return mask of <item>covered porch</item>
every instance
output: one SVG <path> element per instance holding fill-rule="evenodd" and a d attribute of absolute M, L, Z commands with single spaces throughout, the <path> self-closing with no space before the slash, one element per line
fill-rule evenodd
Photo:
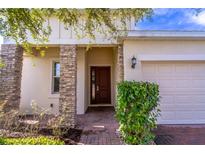
<path fill-rule="evenodd" d="M 77 114 L 84 114 L 86 111 L 88 107 L 110 106 L 114 107 L 116 102 L 116 85 L 120 80 L 119 75 L 120 65 L 118 65 L 118 47 L 116 46 L 97 46 L 99 47 L 94 46 L 86 50 L 86 48 L 81 47 L 77 49 Z"/>
<path fill-rule="evenodd" d="M 49 45 L 45 56 L 41 58 L 38 54 L 33 57 L 23 56 L 23 49 L 15 45 L 5 44 L 2 47 L 2 54 L 1 56 L 7 66 L 1 73 L 1 83 L 3 83 L 0 89 L 1 91 L 1 99 L 7 103 L 6 107 L 8 110 L 15 109 L 32 114 L 31 107 L 31 103 L 35 102 L 47 110 L 52 114 L 58 114 L 64 117 L 66 126 L 74 127 L 76 124 L 76 115 L 85 113 L 88 107 L 97 106 L 109 106 L 114 107 L 116 98 L 116 84 L 123 79 L 123 50 L 122 45 L 104 45 L 92 46 L 87 51 L 86 46 L 70 45 L 62 45 L 58 46 L 54 45 Z M 60 71 L 55 73 L 60 75 L 58 80 L 58 75 L 54 76 L 54 71 L 57 71 L 52 67 L 58 62 L 60 66 Z M 55 80 L 60 83 L 57 87 L 53 85 Z M 107 84 L 106 89 L 100 86 Z M 92 101 L 96 99 L 99 101 Z M 97 73 L 94 78 L 94 74 Z M 12 78 L 8 77 L 12 75 Z M 3 90 L 7 88 L 7 91 Z"/>

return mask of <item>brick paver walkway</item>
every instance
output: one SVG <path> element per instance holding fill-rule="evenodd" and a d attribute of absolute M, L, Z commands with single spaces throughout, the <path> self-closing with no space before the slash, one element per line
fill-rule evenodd
<path fill-rule="evenodd" d="M 112 107 L 91 107 L 93 108 L 89 108 L 85 115 L 78 115 L 77 120 L 77 127 L 83 129 L 82 135 L 81 136 L 80 143 L 84 144 L 95 145 L 118 145 L 123 143 L 118 136 L 116 131 L 118 128 L 118 124 L 115 119 L 114 116 L 114 108 Z"/>

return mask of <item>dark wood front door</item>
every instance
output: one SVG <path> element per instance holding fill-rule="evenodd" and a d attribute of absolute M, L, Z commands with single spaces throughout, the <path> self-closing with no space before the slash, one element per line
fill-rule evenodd
<path fill-rule="evenodd" d="M 91 90 L 91 104 L 111 104 L 111 82 L 110 67 L 91 67 L 91 85 L 90 84 Z"/>

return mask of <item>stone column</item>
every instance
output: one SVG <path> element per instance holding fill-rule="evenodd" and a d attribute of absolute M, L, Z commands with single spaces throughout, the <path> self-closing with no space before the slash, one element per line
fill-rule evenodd
<path fill-rule="evenodd" d="M 71 128 L 75 126 L 76 118 L 76 88 L 77 66 L 76 45 L 61 45 L 60 48 L 60 68 L 61 66 L 60 73 L 60 91 L 59 106 L 59 110 L 60 114 L 63 119 L 63 124 L 61 125 L 67 127 L 71 127 Z"/>
<path fill-rule="evenodd" d="M 120 44 L 120 46 L 119 44 L 116 50 L 116 69 L 115 67 L 116 71 L 115 70 L 116 74 L 115 89 L 116 93 L 115 94 L 115 107 L 117 104 L 117 92 L 118 94 L 117 88 L 117 84 L 122 81 L 124 80 L 124 62 L 122 61 L 124 61 L 123 57 L 124 59 L 123 54 L 123 45 Z"/>
<path fill-rule="evenodd" d="M 0 68 L 0 102 L 4 102 L 5 104 L 5 111 L 8 111 L 13 109 L 18 111 L 20 103 L 21 87 L 22 66 L 23 58 L 23 51 L 22 47 L 16 45 L 12 45 L 3 44 L 1 47 L 0 57 L 4 64 L 4 68 Z"/>
<path fill-rule="evenodd" d="M 124 59 L 123 54 L 123 45 L 118 45 L 117 52 L 117 69 L 116 67 L 117 71 L 117 82 L 120 82 L 124 80 L 124 62 L 123 57 Z"/>

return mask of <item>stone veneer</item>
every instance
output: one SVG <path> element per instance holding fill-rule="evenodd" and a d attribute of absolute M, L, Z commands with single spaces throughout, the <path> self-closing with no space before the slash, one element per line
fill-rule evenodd
<path fill-rule="evenodd" d="M 70 127 L 74 127 L 75 126 L 76 118 L 76 86 L 77 68 L 76 45 L 61 45 L 60 48 L 60 67 L 61 65 L 60 74 L 60 89 L 59 108 L 59 112 L 63 119 L 63 123 L 62 126 Z"/>
<path fill-rule="evenodd" d="M 18 110 L 19 108 L 20 103 L 21 85 L 21 79 L 23 55 L 23 51 L 22 47 L 15 45 L 14 45 L 5 44 L 1 45 L 1 53 L 0 55 L 1 59 L 5 65 L 3 68 L 0 68 L 0 102 L 5 102 L 5 111 L 8 111 L 13 109 Z"/>
<path fill-rule="evenodd" d="M 123 81 L 124 79 L 124 67 L 123 52 L 123 45 L 118 45 L 117 52 L 117 69 L 116 67 L 117 71 L 117 82 Z"/>

